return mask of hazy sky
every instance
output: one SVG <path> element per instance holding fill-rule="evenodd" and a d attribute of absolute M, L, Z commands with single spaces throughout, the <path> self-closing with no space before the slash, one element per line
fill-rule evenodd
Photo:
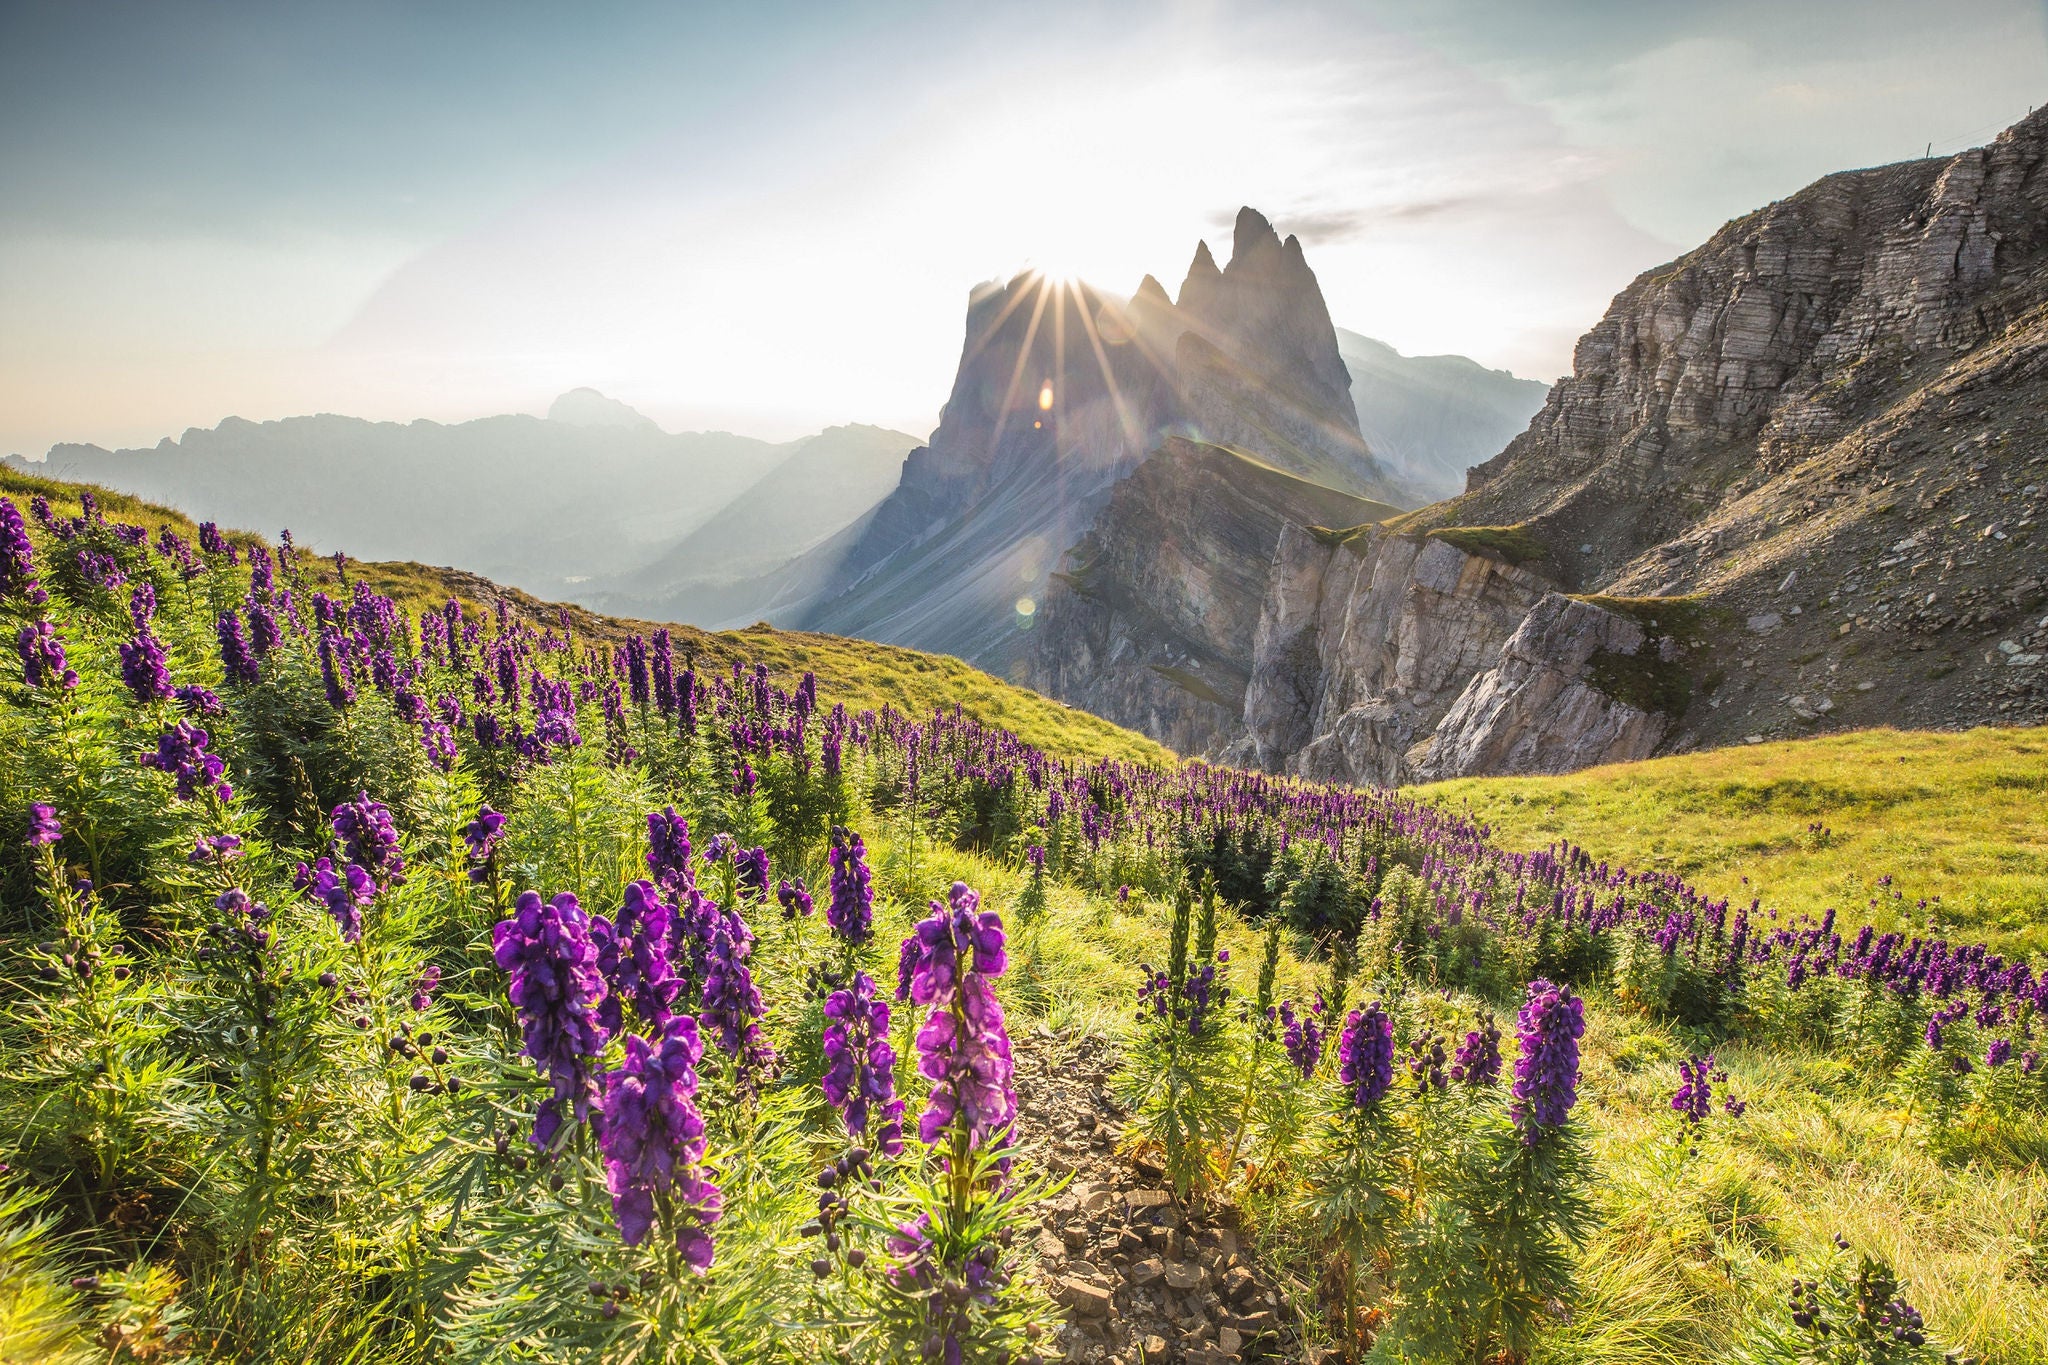
<path fill-rule="evenodd" d="M 1456 351 L 1545 380 L 1569 369 L 1571 344 L 1629 277 L 1698 243 L 1722 222 L 1835 170 L 1984 142 L 2048 93 L 2048 28 L 2041 5 L 1998 0 L 1441 0 L 1344 4 L 1114 3 L 777 5 L 438 3 L 0 3 L 0 451 L 39 453 L 57 439 L 133 445 L 221 419 L 333 411 L 397 420 L 542 410 L 557 391 L 589 383 L 677 429 L 719 427 L 778 438 L 849 420 L 927 431 L 951 382 L 970 286 L 1036 264 L 1128 292 L 1148 270 L 1176 290 L 1198 236 L 1227 253 L 1228 221 L 1247 202 L 1302 237 L 1337 321 L 1414 353 Z"/>

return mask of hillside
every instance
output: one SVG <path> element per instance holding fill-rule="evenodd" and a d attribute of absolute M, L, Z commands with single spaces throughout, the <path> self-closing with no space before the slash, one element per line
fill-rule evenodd
<path fill-rule="evenodd" d="M 808 668 L 828 683 L 835 696 L 854 709 L 892 705 L 911 715 L 961 703 L 974 718 L 1005 727 L 1051 752 L 1153 764 L 1173 762 L 1173 755 L 1153 740 L 979 671 L 954 658 L 847 638 L 757 626 L 715 633 L 686 625 L 668 624 L 679 658 L 695 657 L 723 670 L 733 663 L 766 663 L 785 684 Z M 349 561 L 348 574 L 414 611 L 436 607 L 452 596 L 472 611 L 485 612 L 501 597 L 535 620 L 565 618 L 580 635 L 611 642 L 662 628 L 662 623 L 603 615 L 574 604 L 546 601 L 466 571 L 410 561 Z M 172 528 L 189 540 L 197 537 L 196 521 L 177 510 L 112 490 L 91 488 L 107 513 Z M 22 500 L 41 494 L 65 514 L 76 514 L 82 486 L 0 467 L 0 493 Z M 332 590 L 332 564 L 319 572 Z M 256 537 L 233 533 L 246 543 Z"/>
<path fill-rule="evenodd" d="M 1704 747 L 1881 725 L 1945 728 L 2048 721 L 2048 565 L 2039 540 L 2048 445 L 2048 110 L 1959 155 L 1839 173 L 1726 226 L 1698 249 L 1631 282 L 1577 346 L 1574 373 L 1555 386 L 1526 432 L 1473 472 L 1464 495 L 1334 540 L 1283 534 L 1247 707 L 1246 761 L 1307 775 L 1394 782 L 1571 768 Z"/>
<path fill-rule="evenodd" d="M 1740 903 L 1755 897 L 1778 916 L 1819 916 L 1832 907 L 1851 923 L 1982 940 L 2010 956 L 2048 954 L 2048 730 L 1978 728 L 1960 734 L 1867 730 L 1591 768 L 1563 776 L 1456 779 L 1412 788 L 1415 797 L 1466 812 L 1506 846 L 1531 849 L 1566 840 L 1625 865 L 1677 873 L 1711 893 Z"/>
<path fill-rule="evenodd" d="M 1889 1365 L 2048 1361 L 2048 1293 L 2036 1271 L 2048 1102 L 2036 1030 L 2048 983 L 1982 941 L 1873 933 L 1859 918 L 1754 914 L 1666 867 L 1613 862 L 1598 844 L 1523 848 L 1444 804 L 1191 763 L 1157 766 L 1046 752 L 966 714 L 994 681 L 965 671 L 908 681 L 953 690 L 930 712 L 860 714 L 834 686 L 905 662 L 846 643 L 831 682 L 733 666 L 681 673 L 619 621 L 552 609 L 455 571 L 323 561 L 163 520 L 147 505 L 21 480 L 0 504 L 0 604 L 20 648 L 0 691 L 0 971 L 12 1001 L 0 1039 L 0 1343 L 36 1361 L 199 1358 L 474 1363 L 506 1358 L 797 1361 L 850 1358 L 1261 1361 L 1795 1362 L 1826 1341 L 1809 1309 L 1890 1332 Z M 1866 770 L 1910 758 L 1907 780 L 1816 778 L 1853 842 L 1871 809 L 1913 791 L 1929 817 L 2040 791 L 2034 738 L 1986 731 L 1926 752 L 1900 735 L 1839 756 Z M 1658 777 L 1667 802 L 1771 803 L 1784 775 Z M 1175 461 L 1280 498 L 1293 478 L 1212 447 Z M 708 649 L 757 644 L 792 661 L 813 642 L 772 633 L 685 638 Z M 2039 815 L 2013 806 L 2007 842 L 2033 856 Z M 1504 532 L 1460 541 L 1511 557 Z"/>

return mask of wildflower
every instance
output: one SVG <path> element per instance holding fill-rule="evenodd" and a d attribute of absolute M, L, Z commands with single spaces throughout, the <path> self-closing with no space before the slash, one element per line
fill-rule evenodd
<path fill-rule="evenodd" d="M 79 682 L 78 674 L 68 666 L 65 648 L 54 626 L 46 620 L 38 620 L 21 628 L 17 636 L 17 649 L 23 665 L 25 684 L 33 688 L 55 685 L 67 691 L 76 688 Z"/>
<path fill-rule="evenodd" d="M 224 708 L 218 695 L 203 687 L 195 685 L 185 685 L 175 688 L 174 698 L 187 714 L 202 716 L 219 714 Z"/>
<path fill-rule="evenodd" d="M 224 760 L 206 751 L 211 738 L 209 732 L 181 720 L 160 735 L 155 752 L 140 755 L 140 764 L 174 777 L 178 800 L 194 800 L 202 787 L 211 787 L 223 802 L 231 798 L 232 790 L 221 778 L 225 771 Z"/>
<path fill-rule="evenodd" d="M 782 879 L 778 881 L 776 895 L 778 903 L 782 908 L 784 919 L 793 919 L 799 916 L 808 917 L 814 913 L 814 902 L 802 877 L 792 879 Z"/>
<path fill-rule="evenodd" d="M 767 900 L 769 880 L 769 859 L 765 848 L 756 847 L 739 851 L 734 857 L 738 889 L 747 900 L 759 903 Z"/>
<path fill-rule="evenodd" d="M 921 1212 L 915 1219 L 901 1224 L 885 1244 L 892 1261 L 885 1274 L 897 1290 L 923 1298 L 931 1334 L 923 1344 L 922 1357 L 926 1361 L 957 1365 L 964 1359 L 963 1340 L 970 1329 L 969 1302 L 993 1305 L 997 1291 L 1010 1281 L 1002 1266 L 1000 1246 L 985 1241 L 954 1267 L 941 1262 L 931 1231 L 930 1214 Z"/>
<path fill-rule="evenodd" d="M 920 1139 L 933 1146 L 957 1120 L 968 1144 L 977 1147 L 1002 1138 L 1017 1113 L 1017 1098 L 1013 1085 L 1014 1068 L 1003 1013 L 991 983 L 1007 969 L 1005 939 L 998 914 L 979 910 L 979 896 L 964 883 L 955 882 L 946 903 L 931 901 L 932 917 L 919 923 L 904 944 L 899 961 L 898 997 L 933 1010 L 916 1037 L 921 1073 L 932 1082 L 928 1103 L 920 1119 Z"/>
<path fill-rule="evenodd" d="M 735 1060 L 744 1079 L 773 1065 L 776 1056 L 758 1026 L 765 1009 L 748 964 L 755 938 L 738 912 L 727 908 L 721 913 L 715 903 L 703 901 L 703 913 L 707 922 L 700 1020 L 705 1026 L 716 1030 L 719 1049 Z"/>
<path fill-rule="evenodd" d="M 691 866 L 692 851 L 687 821 L 670 806 L 659 812 L 650 812 L 647 817 L 650 847 L 646 860 L 653 882 L 678 901 L 694 884 Z"/>
<path fill-rule="evenodd" d="M 1439 1091 L 1446 1089 L 1445 1064 L 1445 1040 L 1439 1035 L 1425 1030 L 1411 1040 L 1408 1068 L 1419 1089 L 1425 1091 L 1432 1089 Z"/>
<path fill-rule="evenodd" d="M 216 624 L 216 633 L 224 675 L 229 683 L 253 684 L 259 680 L 259 669 L 243 630 L 240 616 L 231 609 L 220 614 Z"/>
<path fill-rule="evenodd" d="M 295 870 L 293 884 L 296 890 L 309 893 L 324 905 L 336 923 L 345 942 L 354 943 L 360 941 L 363 925 L 363 914 L 375 901 L 379 888 L 369 873 L 360 866 L 350 862 L 337 872 L 331 859 L 323 857 L 310 866 L 301 861 Z"/>
<path fill-rule="evenodd" d="M 829 927 L 848 944 L 857 946 L 866 942 L 872 933 L 872 909 L 874 896 L 864 843 L 859 834 L 835 825 L 831 832 L 830 866 L 830 898 L 826 914 Z"/>
<path fill-rule="evenodd" d="M 188 862 L 194 865 L 203 865 L 207 863 L 226 863 L 242 856 L 242 841 L 240 837 L 231 833 L 215 835 L 202 835 L 197 838 L 193 849 L 188 855 Z"/>
<path fill-rule="evenodd" d="M 2012 1045 L 2009 1039 L 1997 1038 L 1989 1044 L 1985 1058 L 1985 1066 L 1993 1068 L 2000 1067 L 2010 1060 L 2012 1053 Z"/>
<path fill-rule="evenodd" d="M 617 1226 L 626 1245 L 639 1245 L 656 1218 L 657 1200 L 676 1215 L 676 1246 L 686 1262 L 699 1273 L 710 1269 L 715 1249 L 709 1228 L 721 1218 L 722 1194 L 698 1169 L 705 1147 L 703 1122 L 695 1103 L 703 1046 L 695 1019 L 683 1014 L 667 1019 L 654 1042 L 631 1034 L 625 1040 L 625 1061 L 605 1076 L 604 1103 L 605 1122 L 600 1140 Z"/>
<path fill-rule="evenodd" d="M 535 891 L 521 893 L 512 915 L 493 926 L 494 959 L 509 975 L 509 994 L 523 1029 L 525 1054 L 544 1071 L 552 1094 L 539 1108 L 532 1137 L 537 1146 L 549 1146 L 562 1125 L 564 1104 L 579 1123 L 587 1118 L 597 1089 L 593 1068 L 608 1036 L 595 1017 L 607 987 L 597 965 L 597 950 L 590 934 L 590 921 L 572 893 L 563 893 L 545 903 Z"/>
<path fill-rule="evenodd" d="M 32 803 L 29 808 L 29 831 L 28 842 L 31 847 L 54 845 L 62 838 L 62 828 L 56 809 L 51 805 L 44 803 Z"/>
<path fill-rule="evenodd" d="M 1339 1080 L 1353 1092 L 1354 1103 L 1361 1109 L 1369 1109 L 1384 1097 L 1391 1085 L 1393 1052 L 1392 1020 L 1378 1000 L 1364 1011 L 1351 1011 L 1339 1040 Z"/>
<path fill-rule="evenodd" d="M 399 838 L 388 808 L 373 799 L 364 790 L 353 800 L 336 806 L 332 812 L 331 822 L 334 833 L 343 843 L 348 861 L 359 865 L 392 885 L 403 884 L 405 863 L 399 847 Z"/>
<path fill-rule="evenodd" d="M 875 982 L 864 973 L 857 972 L 851 987 L 832 992 L 825 1004 L 823 1091 L 828 1101 L 841 1112 L 848 1134 L 857 1138 L 868 1135 L 871 1118 L 877 1121 L 872 1140 L 881 1152 L 892 1156 L 901 1151 L 903 1101 L 895 1096 L 894 1077 L 895 1053 L 888 1040 L 891 1016 L 890 1004 L 878 997 Z"/>
<path fill-rule="evenodd" d="M 1498 1081 L 1502 1062 L 1499 1046 L 1500 1032 L 1491 1013 L 1482 1014 L 1479 1027 L 1468 1032 L 1458 1050 L 1450 1074 L 1452 1081 L 1475 1088 L 1495 1085 Z"/>
<path fill-rule="evenodd" d="M 320 667 L 327 700 L 334 709 L 341 710 L 354 702 L 356 691 L 343 637 L 330 626 L 320 630 L 317 649 Z"/>
<path fill-rule="evenodd" d="M 1713 1056 L 1693 1056 L 1679 1065 L 1681 1084 L 1670 1100 L 1670 1107 L 1677 1112 L 1686 1126 L 1696 1128 L 1703 1122 L 1711 1111 L 1712 1102 Z"/>
<path fill-rule="evenodd" d="M 123 681 L 138 701 L 147 704 L 172 699 L 174 691 L 163 648 L 150 628 L 155 608 L 154 591 L 146 581 L 136 585 L 131 595 L 131 617 L 135 625 L 135 638 L 118 646 Z"/>
<path fill-rule="evenodd" d="M 1516 1064 L 1511 1117 L 1524 1131 L 1525 1141 L 1533 1145 L 1545 1129 L 1562 1126 L 1575 1102 L 1579 1068 L 1579 1041 L 1584 1031 L 1583 1002 L 1572 996 L 1567 988 L 1540 979 L 1529 983 L 1527 999 L 1519 1014 L 1520 1056 Z"/>
<path fill-rule="evenodd" d="M 424 1013 L 431 1007 L 433 992 L 440 986 L 441 974 L 438 966 L 428 964 L 414 980 L 411 987 L 410 1006 L 415 1012 Z"/>
<path fill-rule="evenodd" d="M 1282 1040 L 1286 1055 L 1305 1081 L 1311 1077 L 1319 1064 L 1324 1048 L 1324 1034 L 1313 1011 L 1297 1015 L 1293 1001 L 1286 1001 L 1279 1006 L 1279 1021 L 1282 1027 Z"/>
<path fill-rule="evenodd" d="M 681 987 L 668 965 L 671 908 L 663 902 L 653 884 L 641 879 L 627 885 L 616 921 L 608 925 L 602 918 L 593 921 L 593 933 L 600 943 L 599 966 L 610 986 L 599 1019 L 615 1034 L 623 1030 L 622 1006 L 630 1003 L 639 1019 L 658 1027 L 670 1016 L 670 1005 Z"/>
<path fill-rule="evenodd" d="M 470 864 L 469 875 L 472 881 L 482 881 L 488 878 L 488 864 L 494 855 L 507 818 L 485 805 L 481 805 L 477 815 L 462 831 Z"/>
<path fill-rule="evenodd" d="M 0 497 L 0 600 L 18 595 L 30 606 L 40 606 L 48 601 L 47 594 L 38 582 L 34 567 L 33 547 L 18 507 L 11 499 Z"/>

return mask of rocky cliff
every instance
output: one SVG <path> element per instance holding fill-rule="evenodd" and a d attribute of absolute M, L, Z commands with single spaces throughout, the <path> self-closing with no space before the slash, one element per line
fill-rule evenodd
<path fill-rule="evenodd" d="M 1020 676 L 1026 685 L 1157 738 L 1184 754 L 1212 753 L 1237 738 L 1252 664 L 1254 632 L 1277 542 L 1289 523 L 1351 522 L 1391 515 L 1395 509 L 1302 479 L 1237 451 L 1171 436 L 1117 487 L 1085 537 L 1068 553 L 1035 614 Z"/>
<path fill-rule="evenodd" d="M 1547 771 L 1665 750 L 1859 724 L 1955 725 L 2048 719 L 2048 565 L 2037 530 L 2048 456 L 2048 111 L 1959 156 L 1843 173 L 1726 226 L 1701 248 L 1632 282 L 1577 347 L 1573 374 L 1554 387 L 1529 429 L 1471 475 L 1465 495 L 1323 544 L 1300 529 L 1283 534 L 1255 645 L 1242 752 L 1273 768 L 1382 782 L 1487 771 Z"/>
<path fill-rule="evenodd" d="M 1262 216 L 1247 208 L 1236 218 L 1231 263 L 1220 269 L 1202 244 L 1176 301 L 1149 275 L 1129 301 L 1032 273 L 975 293 L 954 387 L 930 442 L 909 455 L 898 487 L 853 536 L 822 548 L 810 579 L 834 589 L 791 612 L 803 626 L 956 654 L 998 671 L 1021 672 L 1053 570 L 1106 509 L 1113 487 L 1164 440 L 1175 435 L 1231 444 L 1282 470 L 1361 497 L 1385 490 L 1386 479 L 1361 438 L 1328 310 L 1296 239 L 1281 239 Z"/>

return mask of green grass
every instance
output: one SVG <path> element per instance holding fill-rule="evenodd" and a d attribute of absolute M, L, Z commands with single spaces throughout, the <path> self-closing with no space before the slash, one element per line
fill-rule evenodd
<path fill-rule="evenodd" d="M 1874 730 L 1613 765 L 1562 776 L 1460 779 L 1415 788 L 1421 798 L 1472 811 L 1508 847 L 1530 849 L 1568 838 L 1599 858 L 1636 868 L 1677 871 L 1710 893 L 1744 903 L 1754 895 L 1782 915 L 1838 909 L 1846 922 L 1941 932 L 1985 941 L 2004 953 L 2048 951 L 2048 734 L 2038 729 L 1979 729 L 1963 733 Z M 1825 837 L 1808 831 L 1816 821 L 1828 828 Z M 1916 908 L 1923 896 L 1931 901 L 1927 917 Z M 1876 884 L 1886 873 L 1895 879 L 1888 890 Z"/>
<path fill-rule="evenodd" d="M 1550 554 L 1549 546 L 1523 524 L 1500 526 L 1439 527 L 1427 533 L 1427 538 L 1440 540 L 1469 554 L 1487 557 L 1512 566 L 1546 560 Z"/>
<path fill-rule="evenodd" d="M 669 623 L 678 659 L 694 658 L 700 668 L 722 669 L 734 662 L 767 664 L 784 682 L 807 669 L 817 673 L 823 690 L 855 711 L 891 705 L 915 718 L 958 702 L 980 721 L 1010 729 L 1026 741 L 1055 754 L 1081 759 L 1112 758 L 1160 766 L 1178 761 L 1173 752 L 1149 738 L 976 669 L 956 658 L 836 636 L 781 630 L 761 624 L 738 631 L 713 632 Z M 351 562 L 348 572 L 412 612 L 456 597 L 468 608 L 484 609 L 501 596 L 532 617 L 551 621 L 565 609 L 576 632 L 585 639 L 621 640 L 630 632 L 647 634 L 665 624 L 604 616 L 577 606 L 547 602 L 463 571 L 408 562 Z M 197 537 L 197 523 L 181 512 L 125 494 L 88 485 L 45 479 L 0 466 L 0 492 L 23 502 L 40 493 L 60 515 L 76 515 L 81 491 L 90 488 L 110 516 L 172 528 L 189 541 Z M 332 561 L 321 561 L 313 577 L 331 593 L 339 590 Z M 246 546 L 262 539 L 246 532 L 229 532 L 230 539 Z"/>

